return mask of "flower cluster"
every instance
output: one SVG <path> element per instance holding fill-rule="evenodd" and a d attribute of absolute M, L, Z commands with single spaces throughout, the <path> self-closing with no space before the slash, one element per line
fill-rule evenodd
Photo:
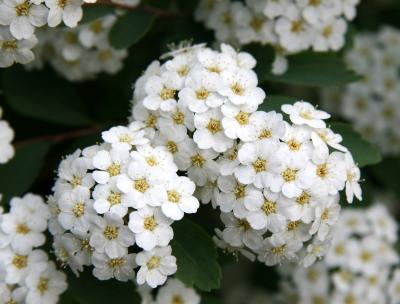
<path fill-rule="evenodd" d="M 14 136 L 14 132 L 12 128 L 10 126 L 7 121 L 3 120 L 1 120 L 3 112 L 2 108 L 0 106 L 0 164 L 3 164 L 7 162 L 14 156 L 15 152 L 13 147 L 11 144 L 12 139 L 13 141 Z"/>
<path fill-rule="evenodd" d="M 113 22 L 114 17 L 109 16 L 86 25 L 79 29 L 73 30 L 68 29 L 76 28 L 83 15 L 82 5 L 86 3 L 94 3 L 98 0 L 0 0 L 0 67 L 8 67 L 16 63 L 26 64 L 32 62 L 35 58 L 35 53 L 41 53 L 44 45 L 52 45 L 52 49 L 47 58 L 57 70 L 68 69 L 65 73 L 68 78 L 79 78 L 80 74 L 96 73 L 102 70 L 112 73 L 120 69 L 120 60 L 126 56 L 126 50 L 118 51 L 111 48 L 107 41 L 107 33 Z M 115 3 L 128 6 L 135 6 L 141 1 L 137 0 L 111 0 Z M 66 24 L 67 29 L 50 30 L 62 23 Z M 38 58 L 39 63 L 34 64 L 39 64 L 44 59 Z M 81 37 L 79 43 L 77 36 Z M 89 59 L 89 63 L 85 62 Z"/>
<path fill-rule="evenodd" d="M 362 76 L 362 80 L 352 84 L 341 90 L 330 89 L 325 90 L 324 106 L 352 121 L 355 126 L 366 138 L 375 143 L 386 154 L 398 154 L 400 150 L 400 133 L 397 127 L 400 121 L 400 109 L 398 102 L 400 95 L 400 90 L 398 70 L 400 66 L 400 60 L 398 56 L 400 49 L 400 33 L 397 29 L 386 27 L 376 33 L 366 34 L 360 34 L 355 37 L 354 46 L 346 53 L 345 57 L 349 66 Z"/>
<path fill-rule="evenodd" d="M 200 45 L 180 49 L 169 54 L 173 57 L 162 64 L 157 61 L 152 63 L 135 85 L 133 119 L 146 125 L 145 131 L 155 144 L 165 145 L 172 154 L 180 171 L 184 172 L 197 185 L 196 196 L 204 203 L 211 202 L 222 211 L 221 218 L 225 226 L 218 234 L 221 239 L 217 242 L 222 248 L 238 250 L 248 256 L 258 255 L 259 260 L 269 265 L 301 259 L 307 266 L 325 253 L 331 228 L 336 222 L 339 212 L 339 192 L 346 188 L 347 199 L 351 203 L 354 195 L 361 200 L 361 190 L 358 184 L 360 172 L 348 150 L 340 144 L 342 138 L 327 127 L 324 121 L 330 115 L 305 102 L 297 102 L 293 105 L 283 105 L 282 110 L 290 116 L 291 123 L 285 122 L 281 113 L 257 111 L 257 106 L 264 101 L 265 93 L 258 85 L 257 77 L 252 69 L 256 63 L 253 57 L 246 53 L 238 53 L 230 46 L 221 44 L 221 53 Z"/>
<path fill-rule="evenodd" d="M 108 33 L 118 17 L 113 14 L 109 14 L 93 21 L 82 24 L 74 28 L 60 28 L 43 30 L 38 32 L 39 43 L 34 50 L 35 60 L 26 67 L 31 69 L 34 68 L 40 69 L 47 62 L 59 73 L 71 81 L 78 81 L 94 77 L 98 73 L 103 72 L 114 74 L 122 68 L 122 62 L 128 53 L 126 49 L 117 50 L 111 46 L 108 40 Z"/>
<path fill-rule="evenodd" d="M 347 30 L 347 20 L 352 20 L 356 14 L 356 6 L 360 0 L 280 0 L 276 1 L 264 0 L 247 0 L 243 3 L 239 1 L 223 0 L 202 0 L 199 5 L 195 14 L 196 19 L 205 23 L 206 27 L 215 31 L 217 41 L 231 43 L 237 45 L 242 45 L 254 42 L 272 45 L 276 50 L 277 55 L 273 68 L 273 73 L 280 74 L 286 72 L 288 62 L 284 56 L 297 53 L 311 48 L 316 51 L 327 51 L 332 50 L 337 51 L 343 47 Z"/>
<path fill-rule="evenodd" d="M 298 299 L 295 303 L 365 303 L 369 304 L 376 303 L 400 303 L 400 270 L 392 269 L 399 263 L 399 256 L 394 248 L 394 244 L 397 240 L 398 227 L 395 221 L 390 215 L 385 206 L 378 203 L 368 209 L 353 209 L 349 208 L 342 211 L 338 224 L 334 232 L 333 245 L 322 262 L 317 263 L 307 269 L 295 267 L 285 282 L 285 289 L 282 293 L 286 295 L 286 300 L 294 296 Z"/>
<path fill-rule="evenodd" d="M 48 199 L 53 213 L 48 230 L 55 236 L 53 246 L 59 261 L 70 268 L 77 275 L 87 266 L 93 265 L 93 275 L 101 280 L 116 279 L 122 281 L 135 280 L 135 268 L 140 267 L 136 275 L 136 280 L 139 285 L 146 283 L 153 288 L 164 283 L 168 277 L 177 271 L 176 259 L 172 254 L 169 244 L 174 234 L 171 225 L 174 221 L 182 219 L 185 213 L 196 213 L 200 203 L 193 195 L 195 184 L 186 177 L 176 175 L 178 169 L 173 160 L 172 155 L 164 146 L 150 146 L 141 122 L 134 122 L 127 127 L 118 126 L 102 133 L 104 143 L 76 151 L 61 162 L 58 171 L 58 176 L 54 189 L 54 195 Z"/>
<path fill-rule="evenodd" d="M 53 304 L 58 303 L 58 298 L 67 288 L 66 277 L 64 273 L 57 270 L 54 262 L 49 261 L 47 253 L 38 248 L 45 243 L 45 233 L 50 215 L 49 209 L 41 197 L 32 194 L 28 194 L 21 198 L 14 197 L 10 202 L 10 209 L 8 213 L 4 213 L 0 209 L 0 303 Z"/>
<path fill-rule="evenodd" d="M 139 287 L 138 290 L 141 296 L 142 300 L 142 304 L 192 304 L 200 304 L 200 297 L 193 288 L 186 287 L 182 282 L 176 279 L 169 279 L 166 284 L 159 288 L 155 297 L 152 293 L 152 290 L 146 287 Z"/>

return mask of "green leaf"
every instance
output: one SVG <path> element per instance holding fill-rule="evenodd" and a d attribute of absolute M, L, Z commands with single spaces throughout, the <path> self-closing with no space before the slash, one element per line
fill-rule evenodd
<path fill-rule="evenodd" d="M 15 111 L 21 115 L 57 124 L 71 126 L 82 126 L 90 124 L 91 120 L 87 114 L 86 110 L 73 85 L 59 78 L 54 77 L 54 75 L 48 71 L 40 72 L 28 72 L 20 68 L 18 69 L 8 69 L 3 72 L 2 79 L 3 88 L 6 101 L 12 108 Z"/>
<path fill-rule="evenodd" d="M 370 168 L 376 180 L 380 182 L 385 190 L 391 190 L 399 195 L 400 195 L 399 179 L 400 175 L 400 157 L 387 157 L 379 164 Z"/>
<path fill-rule="evenodd" d="M 342 59 L 336 53 L 320 53 L 306 52 L 288 57 L 289 63 L 289 69 L 284 75 L 273 75 L 270 73 L 266 75 L 265 80 L 287 83 L 292 84 L 317 87 L 334 86 L 342 85 L 359 80 L 360 77 L 348 69 Z"/>
<path fill-rule="evenodd" d="M 263 80 L 270 74 L 275 57 L 275 52 L 272 47 L 267 45 L 263 46 L 258 44 L 249 44 L 243 48 L 243 51 L 250 53 L 257 61 L 256 67 L 254 69 L 258 76 L 260 80 Z"/>
<path fill-rule="evenodd" d="M 174 238 L 171 244 L 172 246 L 174 257 L 176 255 L 178 270 L 175 276 L 188 286 L 195 286 L 201 290 L 208 291 L 219 287 L 221 282 L 222 274 L 220 266 L 217 261 L 217 252 L 212 239 L 203 228 L 191 221 L 186 219 L 185 219 L 174 224 Z"/>
<path fill-rule="evenodd" d="M 45 157 L 52 144 L 48 142 L 39 142 L 35 143 L 29 144 L 17 148 L 15 157 L 7 164 L 0 166 L 0 193 L 3 193 L 3 203 L 8 201 L 11 197 L 24 195 L 26 193 L 34 182 L 40 171 Z"/>
<path fill-rule="evenodd" d="M 293 104 L 298 100 L 294 98 L 284 96 L 274 95 L 267 95 L 265 101 L 261 104 L 259 109 L 267 112 L 272 111 L 281 112 L 281 106 L 284 104 Z"/>
<path fill-rule="evenodd" d="M 362 167 L 379 163 L 382 159 L 379 151 L 377 147 L 366 140 L 362 138 L 360 134 L 354 130 L 352 126 L 348 124 L 339 122 L 337 123 L 332 123 L 331 128 L 334 132 L 339 133 L 343 138 L 342 144 L 349 149 L 353 156 L 356 163 L 361 167 Z"/>
<path fill-rule="evenodd" d="M 110 31 L 109 36 L 109 40 L 112 46 L 118 49 L 128 48 L 139 41 L 151 28 L 155 20 L 156 16 L 153 14 L 138 9 L 130 12 L 120 17 L 113 26 Z"/>
<path fill-rule="evenodd" d="M 83 17 L 81 21 L 80 20 L 80 24 L 87 23 L 95 20 L 109 14 L 113 14 L 115 10 L 114 11 L 114 7 L 93 5 L 87 4 L 88 5 L 83 7 Z"/>
<path fill-rule="evenodd" d="M 140 304 L 141 302 L 140 297 L 133 282 L 122 282 L 115 280 L 101 281 L 95 278 L 90 271 L 87 270 L 80 274 L 79 278 L 72 274 L 69 275 L 68 280 L 69 287 L 67 293 L 68 293 L 67 297 L 74 299 L 78 304 L 106 304 L 115 303 L 116 299 L 118 303 Z"/>

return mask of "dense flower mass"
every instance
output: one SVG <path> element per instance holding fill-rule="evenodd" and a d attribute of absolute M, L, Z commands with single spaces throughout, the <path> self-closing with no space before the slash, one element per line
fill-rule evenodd
<path fill-rule="evenodd" d="M 142 304 L 187 304 L 200 304 L 201 298 L 193 288 L 187 287 L 181 282 L 176 279 L 169 279 L 166 284 L 159 288 L 156 295 L 154 296 L 151 289 L 144 287 L 139 287 L 138 290 L 141 296 Z"/>
<path fill-rule="evenodd" d="M 54 194 L 49 200 L 52 212 L 49 229 L 54 236 L 53 247 L 59 261 L 70 268 L 78 276 L 85 266 L 93 266 L 93 275 L 101 280 L 116 279 L 122 281 L 135 280 L 135 268 L 139 268 L 136 274 L 136 282 L 141 285 L 145 283 L 153 288 L 164 283 L 169 275 L 173 274 L 177 271 L 176 259 L 173 255 L 169 244 L 174 235 L 171 225 L 174 221 L 182 219 L 185 213 L 196 213 L 200 203 L 193 195 L 195 184 L 186 177 L 177 175 L 178 168 L 173 161 L 173 155 L 163 146 L 150 146 L 141 122 L 134 122 L 127 127 L 118 126 L 102 133 L 104 143 L 79 150 L 62 161 L 58 170 L 58 176 L 54 189 Z"/>
<path fill-rule="evenodd" d="M 12 128 L 10 126 L 7 121 L 3 120 L 1 120 L 3 112 L 2 108 L 0 106 L 0 164 L 3 164 L 7 162 L 14 156 L 15 152 L 13 147 L 11 144 L 12 139 L 13 141 L 14 136 L 14 132 Z"/>
<path fill-rule="evenodd" d="M 58 298 L 67 288 L 66 277 L 64 273 L 57 270 L 54 262 L 50 261 L 46 252 L 37 248 L 45 244 L 45 233 L 50 215 L 50 210 L 41 197 L 32 194 L 28 194 L 21 198 L 14 197 L 10 202 L 10 211 L 4 214 L 1 208 L 0 217 L 0 303 L 52 304 L 58 303 Z"/>
<path fill-rule="evenodd" d="M 285 56 L 303 51 L 311 48 L 315 51 L 337 51 L 343 47 L 347 30 L 347 21 L 354 19 L 359 0 L 280 0 L 276 1 L 264 0 L 247 0 L 243 2 L 227 0 L 202 0 L 199 5 L 195 14 L 196 19 L 205 23 L 206 27 L 215 31 L 216 41 L 227 42 L 237 45 L 242 45 L 254 42 L 272 45 L 276 50 L 276 58 L 273 68 L 273 73 L 280 74 L 285 72 L 288 64 Z"/>
<path fill-rule="evenodd" d="M 333 238 L 333 245 L 322 262 L 317 263 L 307 269 L 296 267 L 286 274 L 281 297 L 282 303 L 297 303 L 301 304 L 310 303 L 400 303 L 400 271 L 393 268 L 399 261 L 399 256 L 393 247 L 397 240 L 398 226 L 383 204 L 377 204 L 367 209 L 353 209 L 349 208 L 342 211 Z"/>
<path fill-rule="evenodd" d="M 114 74 L 122 68 L 123 59 L 129 54 L 126 49 L 117 50 L 111 46 L 108 40 L 108 35 L 111 28 L 117 18 L 115 14 L 109 14 L 93 21 L 82 24 L 74 28 L 67 28 L 45 29 L 37 33 L 39 43 L 33 51 L 35 55 L 35 60 L 26 67 L 31 68 L 42 68 L 47 61 L 55 70 L 66 78 L 71 81 L 78 81 L 95 77 L 98 73 L 103 72 L 110 74 Z"/>
<path fill-rule="evenodd" d="M 376 143 L 385 154 L 398 154 L 400 150 L 400 134 L 398 126 L 400 119 L 400 109 L 398 102 L 400 96 L 399 73 L 400 62 L 398 54 L 400 50 L 400 33 L 397 29 L 386 27 L 376 33 L 360 34 L 355 37 L 354 46 L 346 53 L 345 57 L 349 66 L 362 76 L 362 80 L 347 86 L 344 90 L 330 89 L 324 91 L 324 106 L 342 116 L 352 121 L 355 127 L 370 141 Z"/>
<path fill-rule="evenodd" d="M 282 107 L 283 112 L 289 115 L 291 123 L 285 122 L 282 115 L 273 111 L 266 113 L 256 109 L 264 101 L 265 93 L 258 85 L 257 77 L 253 70 L 256 62 L 250 54 L 236 52 L 230 45 L 222 44 L 221 53 L 201 45 L 183 48 L 169 54 L 172 58 L 163 63 L 153 62 L 135 84 L 133 115 L 133 120 L 146 125 L 145 131 L 153 143 L 165 145 L 173 156 L 179 170 L 185 173 L 197 185 L 196 196 L 204 203 L 210 202 L 221 210 L 221 218 L 225 226 L 222 231 L 218 231 L 217 245 L 228 250 L 238 250 L 250 258 L 257 254 L 259 260 L 268 265 L 274 265 L 287 261 L 300 261 L 307 266 L 325 254 L 330 238 L 331 227 L 336 223 L 340 210 L 338 193 L 346 188 L 347 201 L 352 202 L 354 196 L 361 200 L 361 190 L 358 184 L 360 173 L 349 151 L 340 144 L 343 138 L 327 127 L 325 121 L 330 115 L 317 109 L 309 103 L 301 101 Z"/>

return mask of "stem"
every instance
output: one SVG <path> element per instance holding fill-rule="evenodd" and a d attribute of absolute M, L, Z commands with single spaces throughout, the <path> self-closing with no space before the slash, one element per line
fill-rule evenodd
<path fill-rule="evenodd" d="M 23 146 L 43 141 L 50 141 L 56 143 L 65 141 L 90 135 L 97 133 L 102 127 L 103 126 L 97 124 L 90 127 L 82 129 L 72 131 L 59 134 L 51 134 L 43 135 L 35 137 L 20 141 L 15 143 L 15 148 L 19 148 Z"/>
<path fill-rule="evenodd" d="M 139 9 L 146 12 L 159 16 L 166 17 L 176 16 L 178 13 L 174 11 L 164 11 L 153 7 L 145 6 L 133 6 L 125 4 L 119 3 L 115 3 L 110 0 L 98 0 L 98 1 L 92 4 L 87 4 L 88 6 L 93 5 L 98 5 L 111 6 L 122 9 L 127 10 L 134 10 Z"/>

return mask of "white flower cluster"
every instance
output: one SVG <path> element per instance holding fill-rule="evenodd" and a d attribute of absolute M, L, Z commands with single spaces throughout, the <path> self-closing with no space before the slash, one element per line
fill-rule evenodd
<path fill-rule="evenodd" d="M 324 106 L 335 111 L 342 116 L 350 120 L 365 137 L 376 144 L 385 154 L 400 154 L 400 132 L 398 128 L 400 121 L 400 108 L 398 101 L 400 94 L 400 78 L 398 72 L 400 65 L 400 60 L 398 54 L 400 50 L 400 31 L 386 26 L 376 33 L 360 34 L 355 37 L 354 46 L 344 55 L 349 66 L 362 76 L 362 80 L 349 85 L 344 89 L 337 90 L 331 89 L 324 91 Z"/>
<path fill-rule="evenodd" d="M 337 51 L 343 47 L 347 30 L 347 21 L 354 18 L 359 0 L 247 0 L 243 3 L 239 1 L 223 0 L 202 0 L 195 13 L 195 19 L 204 22 L 206 27 L 215 31 L 216 41 L 227 42 L 237 45 L 242 45 L 254 42 L 272 45 L 276 50 L 277 55 L 273 68 L 273 73 L 280 74 L 285 72 L 288 64 L 285 56 L 307 50 L 311 48 L 315 51 L 327 51 L 332 50 Z"/>
<path fill-rule="evenodd" d="M 141 297 L 141 304 L 200 304 L 201 298 L 193 288 L 187 287 L 180 281 L 176 279 L 168 279 L 167 283 L 158 289 L 156 297 L 154 296 L 151 289 L 147 287 L 143 286 L 138 288 L 138 292 L 140 293 Z"/>
<path fill-rule="evenodd" d="M 50 212 L 48 207 L 40 196 L 28 194 L 21 198 L 14 197 L 10 202 L 10 209 L 8 213 L 3 213 L 2 208 L 0 211 L 0 303 L 53 304 L 58 303 L 58 298 L 67 288 L 66 275 L 56 269 L 54 262 L 50 261 L 46 252 L 37 248 L 45 244 L 45 233 L 50 216 Z"/>
<path fill-rule="evenodd" d="M 11 144 L 11 143 L 14 138 L 14 132 L 7 121 L 3 120 L 1 120 L 3 112 L 2 108 L 0 106 L 0 164 L 3 164 L 7 162 L 14 156 L 15 152 L 14 148 Z"/>
<path fill-rule="evenodd" d="M 126 50 L 119 52 L 112 49 L 101 35 L 107 32 L 112 23 L 111 21 L 94 23 L 90 26 L 84 26 L 82 30 L 71 31 L 62 29 L 52 32 L 45 27 L 53 28 L 63 23 L 69 28 L 76 28 L 83 15 L 82 5 L 86 3 L 94 3 L 98 0 L 0 0 L 0 68 L 8 67 L 16 63 L 26 64 L 32 62 L 36 56 L 32 50 L 36 45 L 40 50 L 46 42 L 54 46 L 55 52 L 59 51 L 63 56 L 56 56 L 54 65 L 60 70 L 64 68 L 70 70 L 75 68 L 67 65 L 77 65 L 77 61 L 84 62 L 92 57 L 96 58 L 80 69 L 89 69 L 93 72 L 98 72 L 95 65 L 100 63 L 100 69 L 115 71 L 119 69 L 121 64 L 119 62 L 125 55 Z M 84 32 L 81 45 L 81 51 L 78 55 L 77 39 L 64 37 L 70 33 L 78 35 L 77 31 Z M 114 3 L 127 6 L 136 6 L 141 0 L 110 0 Z M 83 56 L 82 49 L 90 49 L 94 47 L 98 48 L 97 52 L 92 52 Z M 75 52 L 66 52 L 65 48 L 70 50 L 75 47 Z M 46 34 L 41 33 L 37 28 L 43 28 Z M 67 76 L 75 73 L 72 71 L 66 71 Z M 49 58 L 55 55 L 51 54 Z"/>
<path fill-rule="evenodd" d="M 127 127 L 118 126 L 102 133 L 104 143 L 79 150 L 62 161 L 58 170 L 58 178 L 54 187 L 54 194 L 49 200 L 53 214 L 49 227 L 50 232 L 55 236 L 53 246 L 59 261 L 70 268 L 77 275 L 87 266 L 93 265 L 93 275 L 101 280 L 116 279 L 122 281 L 135 280 L 135 268 L 140 267 L 136 275 L 136 280 L 139 285 L 146 283 L 153 288 L 164 283 L 169 275 L 177 271 L 176 258 L 172 256 L 169 244 L 174 234 L 171 225 L 174 221 L 182 219 L 185 213 L 196 213 L 200 203 L 193 195 L 195 184 L 186 177 L 176 175 L 178 167 L 174 164 L 172 154 L 163 146 L 152 147 L 147 139 L 141 122 L 134 122 Z"/>
<path fill-rule="evenodd" d="M 60 28 L 43 30 L 38 33 L 39 42 L 34 50 L 35 60 L 26 68 L 36 68 L 40 69 L 47 62 L 59 73 L 72 82 L 92 78 L 100 72 L 105 72 L 110 74 L 114 74 L 122 68 L 122 61 L 128 54 L 126 49 L 117 50 L 111 46 L 108 40 L 108 33 L 118 17 L 113 14 L 109 14 L 93 21 L 86 23 L 74 28 Z"/>
<path fill-rule="evenodd" d="M 368 209 L 353 209 L 349 208 L 342 211 L 338 224 L 334 230 L 333 245 L 322 262 L 317 263 L 307 269 L 295 267 L 294 271 L 289 272 L 285 282 L 286 291 L 282 293 L 289 297 L 296 295 L 298 304 L 313 303 L 359 303 L 374 304 L 379 303 L 386 304 L 390 303 L 395 304 L 400 302 L 400 270 L 394 270 L 394 266 L 399 264 L 399 255 L 395 250 L 394 245 L 397 240 L 398 227 L 395 221 L 391 216 L 384 205 L 378 203 Z"/>
<path fill-rule="evenodd" d="M 348 150 L 340 144 L 342 138 L 325 125 L 324 119 L 330 118 L 328 113 L 318 110 L 305 101 L 281 107 L 290 116 L 291 124 L 284 121 L 282 115 L 275 112 L 256 111 L 259 104 L 264 101 L 265 93 L 258 85 L 257 76 L 252 69 L 256 63 L 253 57 L 246 53 L 238 53 L 230 46 L 222 44 L 220 52 L 198 45 L 191 48 L 187 47 L 171 53 L 172 58 L 161 65 L 158 61 L 152 63 L 135 85 L 133 115 L 133 120 L 142 122 L 148 126 L 145 130 L 154 143 L 165 145 L 173 155 L 179 170 L 184 172 L 197 186 L 196 194 L 200 201 L 218 206 L 222 212 L 221 218 L 226 227 L 217 233 L 221 239 L 216 244 L 228 249 L 238 250 L 249 256 L 257 254 L 260 261 L 273 265 L 289 260 L 293 261 L 305 256 L 304 263 L 309 265 L 325 253 L 331 227 L 336 223 L 339 212 L 339 192 L 346 188 L 347 199 L 351 203 L 354 195 L 361 200 L 361 190 L 358 184 L 360 172 Z"/>

